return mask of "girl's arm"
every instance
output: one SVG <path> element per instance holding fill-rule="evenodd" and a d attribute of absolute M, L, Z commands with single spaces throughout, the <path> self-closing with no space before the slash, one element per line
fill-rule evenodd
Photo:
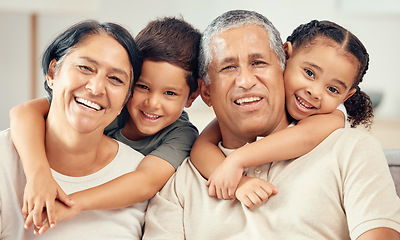
<path fill-rule="evenodd" d="M 49 217 L 50 226 L 54 227 L 55 222 L 54 213 L 54 207 L 55 199 L 58 199 L 68 205 L 73 204 L 68 197 L 54 180 L 51 174 L 50 167 L 47 160 L 44 143 L 45 135 L 45 122 L 49 109 L 49 104 L 46 98 L 41 98 L 26 102 L 15 107 L 10 112 L 10 124 L 12 140 L 19 154 L 23 166 L 27 181 L 24 193 L 23 207 L 22 212 L 26 218 L 31 211 L 33 214 L 34 221 L 37 226 L 41 226 L 42 222 L 40 220 L 43 209 L 45 206 Z"/>
<path fill-rule="evenodd" d="M 190 157 L 191 161 L 201 174 L 204 178 L 208 179 L 212 173 L 216 168 L 225 158 L 225 156 L 217 146 L 218 142 L 221 141 L 221 135 L 217 119 L 215 118 L 206 126 L 195 142 L 190 153 Z"/>
<path fill-rule="evenodd" d="M 221 194 L 222 196 L 226 195 L 233 197 L 244 169 L 248 167 L 256 166 L 270 162 L 285 160 L 295 158 L 304 155 L 310 151 L 320 143 L 335 130 L 344 127 L 345 120 L 344 114 L 339 110 L 334 110 L 332 113 L 315 115 L 306 118 L 300 121 L 294 126 L 274 133 L 260 140 L 244 146 L 236 150 L 232 153 L 220 164 L 209 178 L 209 182 L 216 188 L 216 192 Z"/>

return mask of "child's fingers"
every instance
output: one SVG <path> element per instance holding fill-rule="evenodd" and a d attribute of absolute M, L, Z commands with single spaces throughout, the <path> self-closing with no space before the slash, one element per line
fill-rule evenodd
<path fill-rule="evenodd" d="M 21 209 L 24 219 L 25 219 L 27 218 L 29 214 L 28 207 L 28 202 L 24 200 L 22 210 Z"/>

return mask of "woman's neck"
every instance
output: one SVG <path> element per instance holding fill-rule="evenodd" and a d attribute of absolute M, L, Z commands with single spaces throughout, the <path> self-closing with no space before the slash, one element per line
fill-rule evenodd
<path fill-rule="evenodd" d="M 116 142 L 103 135 L 104 134 L 100 130 L 89 133 L 81 133 L 65 127 L 60 127 L 59 122 L 48 119 L 46 122 L 46 133 L 45 144 L 47 157 L 51 168 L 60 173 L 71 176 L 84 176 L 95 172 L 99 170 L 109 163 L 113 158 L 118 150 L 118 146 L 115 147 Z"/>

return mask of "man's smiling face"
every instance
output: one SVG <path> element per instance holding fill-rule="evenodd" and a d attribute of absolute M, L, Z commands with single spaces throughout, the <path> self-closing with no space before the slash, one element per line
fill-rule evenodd
<path fill-rule="evenodd" d="M 214 37 L 211 42 L 211 46 L 213 57 L 209 71 L 210 84 L 204 87 L 208 93 L 209 99 L 203 97 L 208 105 L 213 106 L 214 110 L 219 122 L 225 147 L 238 147 L 249 141 L 252 141 L 256 136 L 260 136 L 268 134 L 275 130 L 285 115 L 284 102 L 283 72 L 275 53 L 270 49 L 268 33 L 261 26 L 254 25 L 247 25 L 226 30 Z"/>

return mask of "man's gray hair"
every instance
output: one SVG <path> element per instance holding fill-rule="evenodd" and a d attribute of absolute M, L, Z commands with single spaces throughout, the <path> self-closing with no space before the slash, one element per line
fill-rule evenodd
<path fill-rule="evenodd" d="M 252 24 L 258 25 L 266 30 L 269 36 L 270 49 L 274 51 L 283 71 L 285 68 L 285 54 L 279 32 L 269 20 L 264 16 L 254 11 L 240 10 L 232 10 L 221 15 L 208 25 L 202 36 L 199 57 L 199 76 L 206 84 L 210 83 L 208 72 L 211 63 L 213 59 L 212 56 L 212 52 L 210 47 L 210 43 L 214 36 L 215 36 L 226 30 Z"/>

